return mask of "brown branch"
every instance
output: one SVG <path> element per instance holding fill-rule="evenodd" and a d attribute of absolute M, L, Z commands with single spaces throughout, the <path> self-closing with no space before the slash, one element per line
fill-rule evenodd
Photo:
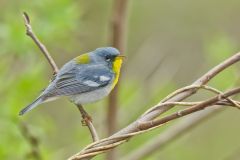
<path fill-rule="evenodd" d="M 133 136 L 137 135 L 155 128 L 162 124 L 175 119 L 197 111 L 198 111 L 207 107 L 206 105 L 211 106 L 218 102 L 226 99 L 230 95 L 238 93 L 240 90 L 239 88 L 221 95 L 225 97 L 220 96 L 216 96 L 212 99 L 203 102 L 187 109 L 181 111 L 169 116 L 165 117 L 161 119 L 153 120 L 157 117 L 166 111 L 170 109 L 175 106 L 174 104 L 170 105 L 167 105 L 160 107 L 156 110 L 150 112 L 142 116 L 138 119 L 129 125 L 108 138 L 100 140 L 87 146 L 81 151 L 75 155 L 69 158 L 70 160 L 75 159 L 81 159 L 84 157 L 90 160 L 94 156 L 98 154 L 106 152 L 111 149 L 121 144 L 126 141 Z M 195 86 L 200 86 L 204 85 L 220 72 L 234 64 L 240 60 L 240 53 L 236 53 L 236 54 L 229 58 L 224 61 L 209 71 L 201 77 L 188 87 Z M 197 92 L 199 88 L 195 88 L 189 89 L 185 91 L 175 95 L 170 98 L 165 99 L 155 106 L 151 108 L 155 108 L 165 102 L 179 102 L 187 98 Z"/>
<path fill-rule="evenodd" d="M 26 33 L 35 43 L 44 55 L 45 57 L 48 61 L 52 68 L 54 72 L 55 75 L 58 71 L 58 68 L 55 62 L 48 51 L 44 44 L 40 42 L 40 41 L 36 35 L 34 33 L 31 26 L 30 22 L 31 22 L 29 17 L 27 13 L 25 12 L 23 12 L 23 16 L 25 24 L 26 29 Z"/>
<path fill-rule="evenodd" d="M 157 151 L 160 151 L 173 141 L 187 133 L 191 130 L 198 126 L 203 122 L 207 120 L 215 115 L 217 115 L 223 111 L 222 107 L 217 107 L 219 108 L 215 108 L 209 109 L 203 112 L 187 117 L 176 124 L 173 124 L 175 125 L 169 127 L 166 131 L 153 138 L 152 140 L 148 141 L 140 147 L 134 151 L 133 151 L 128 155 L 120 159 L 125 160 L 138 160 L 143 159 Z"/>
<path fill-rule="evenodd" d="M 54 72 L 56 75 L 59 70 L 55 62 L 48 51 L 44 44 L 40 42 L 40 41 L 36 35 L 34 33 L 30 23 L 30 18 L 26 12 L 24 12 L 23 15 L 24 20 L 26 29 L 26 33 L 35 43 L 44 55 L 45 57 L 48 61 L 52 68 Z M 90 117 L 87 113 L 83 108 L 82 106 L 77 106 L 79 105 L 75 104 L 78 108 L 83 118 L 83 120 L 87 126 L 91 134 L 93 141 L 97 141 L 99 139 L 95 128 L 94 127 L 91 120 L 88 118 L 86 117 Z"/>
<path fill-rule="evenodd" d="M 153 129 L 163 125 L 170 121 L 171 121 L 184 116 L 201 110 L 208 107 L 212 106 L 219 101 L 225 99 L 230 96 L 240 93 L 240 88 L 236 88 L 222 94 L 223 95 L 216 96 L 210 99 L 192 107 L 180 111 L 160 119 L 154 120 L 148 122 L 140 123 L 138 127 L 140 131 L 133 133 L 131 133 L 117 137 L 110 137 L 96 142 L 91 144 L 85 148 L 79 153 L 68 159 L 72 160 L 86 159 L 90 159 L 94 156 L 98 154 L 103 153 L 127 141 L 131 137 L 142 133 Z"/>
<path fill-rule="evenodd" d="M 112 27 L 112 45 L 120 50 L 120 54 L 124 52 L 124 40 L 125 28 L 126 14 L 127 4 L 127 0 L 115 0 L 113 10 Z M 116 86 L 114 90 L 110 95 L 109 97 L 108 112 L 108 116 L 107 114 L 108 120 L 107 119 L 108 124 L 108 134 L 111 135 L 115 130 L 117 122 L 117 97 L 118 87 Z"/>
<path fill-rule="evenodd" d="M 112 43 L 113 47 L 118 48 L 120 51 L 120 53 L 123 53 L 125 49 L 124 45 L 125 41 L 124 42 L 124 37 L 126 33 L 125 28 L 126 19 L 126 15 L 128 0 L 115 0 L 114 3 L 113 9 L 112 26 Z M 110 95 L 109 97 L 107 111 L 107 131 L 108 136 L 112 135 L 115 132 L 117 124 L 118 108 L 118 96 L 119 84 L 118 84 Z M 112 151 L 107 154 L 107 159 L 110 160 L 114 160 L 115 158 L 115 153 L 116 152 Z"/>
<path fill-rule="evenodd" d="M 139 128 L 142 130 L 147 130 L 147 129 L 155 127 L 168 122 L 175 119 L 182 117 L 187 115 L 204 109 L 208 107 L 212 106 L 219 101 L 220 101 L 227 98 L 240 92 L 240 88 L 236 88 L 224 93 L 209 99 L 201 103 L 186 109 L 178 111 L 178 112 L 172 114 L 165 117 L 159 119 L 153 120 L 147 122 L 143 122 L 139 124 Z"/>
<path fill-rule="evenodd" d="M 157 151 L 160 151 L 173 141 L 180 137 L 191 130 L 196 127 L 204 121 L 205 121 L 210 118 L 217 115 L 223 111 L 224 111 L 221 106 L 217 108 L 209 109 L 202 112 L 198 114 L 195 114 L 189 117 L 187 117 L 178 123 L 170 127 L 164 132 L 159 135 L 148 141 L 140 147 L 133 151 L 128 155 L 120 159 L 129 160 L 133 160 L 131 159 L 137 160 L 142 159 L 152 154 Z M 227 100 L 220 102 L 216 103 L 216 105 L 223 105 L 232 106 L 234 107 L 233 103 Z M 212 91 L 215 93 L 222 94 L 221 92 L 211 88 L 210 91 Z M 186 106 L 189 104 L 184 102 L 178 103 L 180 102 L 171 102 L 181 105 L 181 103 Z M 200 103 L 202 102 L 193 102 L 195 103 L 190 102 L 189 105 L 195 105 Z M 206 89 L 209 87 L 207 86 L 204 88 Z M 240 103 L 236 102 L 239 106 Z M 234 100 L 229 100 L 232 101 Z"/>
<path fill-rule="evenodd" d="M 99 138 L 97 132 L 92 123 L 92 119 L 89 115 L 84 109 L 82 105 L 77 105 L 78 108 L 82 116 L 82 124 L 87 126 L 91 134 L 92 138 L 94 142 L 99 140 Z"/>
<path fill-rule="evenodd" d="M 172 98 L 177 95 L 187 91 L 190 90 L 194 89 L 198 89 L 200 88 L 211 92 L 217 94 L 222 94 L 222 92 L 212 87 L 204 85 L 200 86 L 199 86 L 189 85 L 191 86 L 184 87 L 177 90 L 172 93 L 164 98 L 162 101 L 167 101 L 163 103 L 160 103 L 154 107 L 153 107 L 148 110 L 143 114 L 142 113 L 142 117 L 151 112 L 159 109 L 163 107 L 164 106 L 173 106 L 177 105 L 190 106 L 201 103 L 202 102 L 168 102 L 169 99 Z M 225 98 L 227 99 L 223 102 L 218 102 L 217 106 L 218 105 L 226 105 L 236 107 L 239 109 L 240 107 L 240 102 L 232 100 L 231 98 Z M 229 103 L 225 102 L 228 101 Z"/>

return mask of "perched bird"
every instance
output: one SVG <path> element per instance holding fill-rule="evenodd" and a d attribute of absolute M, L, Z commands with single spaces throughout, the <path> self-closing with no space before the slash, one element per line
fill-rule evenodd
<path fill-rule="evenodd" d="M 99 48 L 91 52 L 83 54 L 73 59 L 68 62 L 62 67 L 48 86 L 39 96 L 36 100 L 26 107 L 19 112 L 19 115 L 22 115 L 31 110 L 40 104 L 49 101 L 51 101 L 64 96 L 69 97 L 72 102 L 80 105 L 88 103 L 94 102 L 103 98 L 108 95 L 118 82 L 123 57 L 116 48 L 110 47 L 105 47 Z"/>

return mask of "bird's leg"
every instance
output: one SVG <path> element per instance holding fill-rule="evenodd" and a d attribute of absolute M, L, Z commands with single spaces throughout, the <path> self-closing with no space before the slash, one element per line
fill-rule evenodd
<path fill-rule="evenodd" d="M 99 138 L 96 130 L 92 123 L 92 119 L 90 115 L 85 111 L 82 105 L 77 105 L 78 108 L 82 116 L 82 121 L 81 121 L 83 126 L 87 126 L 91 134 L 92 138 L 94 142 L 99 140 Z"/>
<path fill-rule="evenodd" d="M 82 121 L 81 121 L 83 126 L 86 126 L 90 120 L 91 123 L 92 122 L 92 118 L 91 117 L 85 110 L 82 105 L 77 105 L 78 108 L 82 116 Z"/>

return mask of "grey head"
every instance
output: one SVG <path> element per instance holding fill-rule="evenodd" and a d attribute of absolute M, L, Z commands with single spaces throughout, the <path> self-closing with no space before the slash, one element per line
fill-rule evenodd
<path fill-rule="evenodd" d="M 113 62 L 116 57 L 120 55 L 120 53 L 118 49 L 111 47 L 101 47 L 103 48 L 98 48 L 95 50 L 91 52 L 91 56 L 94 61 L 97 62 L 101 62 L 105 63 L 110 64 Z"/>

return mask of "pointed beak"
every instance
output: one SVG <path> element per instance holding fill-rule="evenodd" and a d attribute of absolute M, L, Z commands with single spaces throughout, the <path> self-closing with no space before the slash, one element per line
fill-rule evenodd
<path fill-rule="evenodd" d="M 124 59 L 127 57 L 123 55 L 118 55 L 117 58 Z"/>

